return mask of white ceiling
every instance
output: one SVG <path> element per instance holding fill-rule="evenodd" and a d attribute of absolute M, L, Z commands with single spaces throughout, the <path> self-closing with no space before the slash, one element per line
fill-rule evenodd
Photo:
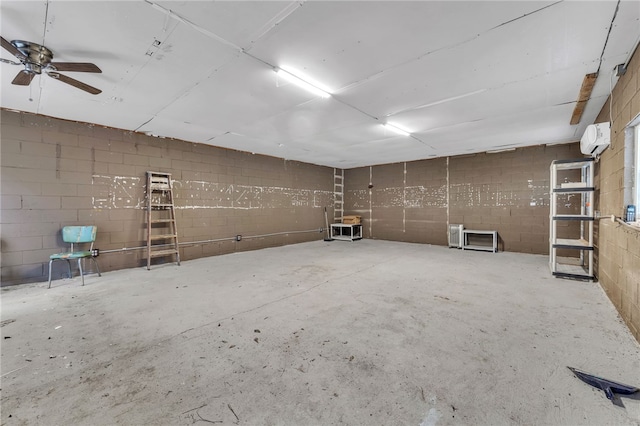
<path fill-rule="evenodd" d="M 335 167 L 345 168 L 543 144 L 565 143 L 579 140 L 586 126 L 592 123 L 609 95 L 610 80 L 615 84 L 614 66 L 627 61 L 640 36 L 640 3 L 636 1 L 496 1 L 339 1 L 110 1 L 1 1 L 1 35 L 8 40 L 21 39 L 43 44 L 53 51 L 57 62 L 94 62 L 104 73 L 62 73 L 103 90 L 94 96 L 45 76 L 36 77 L 29 88 L 10 84 L 21 67 L 1 63 L 1 107 Z M 332 98 L 321 99 L 277 77 L 273 68 L 281 66 L 293 67 L 334 90 Z M 569 125 L 584 75 L 601 71 L 580 123 Z M 380 125 L 388 121 L 413 132 L 410 137 L 395 135 Z M 4 49 L 0 57 L 16 60 Z"/>

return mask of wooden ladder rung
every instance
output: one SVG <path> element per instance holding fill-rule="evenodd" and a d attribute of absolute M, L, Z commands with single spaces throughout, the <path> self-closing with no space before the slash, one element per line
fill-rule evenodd
<path fill-rule="evenodd" d="M 154 223 L 170 223 L 176 221 L 173 219 L 155 219 L 151 220 L 152 225 Z"/>
<path fill-rule="evenodd" d="M 161 257 L 176 254 L 179 252 L 175 249 L 166 249 L 164 250 L 160 250 L 150 251 L 149 253 L 150 257 Z"/>
<path fill-rule="evenodd" d="M 157 235 L 151 235 L 150 238 L 152 240 L 161 240 L 173 238 L 175 238 L 178 236 L 175 234 L 159 234 Z"/>

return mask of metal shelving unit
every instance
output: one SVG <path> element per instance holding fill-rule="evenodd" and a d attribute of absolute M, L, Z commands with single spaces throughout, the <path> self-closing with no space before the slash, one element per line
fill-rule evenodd
<path fill-rule="evenodd" d="M 594 185 L 594 158 L 571 160 L 556 160 L 550 165 L 550 268 L 553 275 L 557 277 L 587 280 L 594 279 L 593 262 L 594 238 Z"/>

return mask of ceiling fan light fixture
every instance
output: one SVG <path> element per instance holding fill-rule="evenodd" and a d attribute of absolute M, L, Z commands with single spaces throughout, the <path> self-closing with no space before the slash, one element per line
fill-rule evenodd
<path fill-rule="evenodd" d="M 323 85 L 312 80 L 305 76 L 300 76 L 300 73 L 291 69 L 284 69 L 281 67 L 274 69 L 277 75 L 285 80 L 322 98 L 327 98 L 331 97 L 330 90 L 323 87 Z"/>
<path fill-rule="evenodd" d="M 382 125 L 389 130 L 397 134 L 404 136 L 411 136 L 411 133 L 406 130 L 402 129 L 395 125 L 388 123 Z"/>
<path fill-rule="evenodd" d="M 92 63 L 60 62 L 52 62 L 54 56 L 51 50 L 44 46 L 31 42 L 20 40 L 14 40 L 10 42 L 0 35 L 0 46 L 19 60 L 19 62 L 1 59 L 1 62 L 25 67 L 16 76 L 11 83 L 20 86 L 29 86 L 36 75 L 41 75 L 43 72 L 50 77 L 64 83 L 94 95 L 101 93 L 101 90 L 79 81 L 75 79 L 59 73 L 58 71 L 100 73 L 102 72 L 99 67 Z"/>

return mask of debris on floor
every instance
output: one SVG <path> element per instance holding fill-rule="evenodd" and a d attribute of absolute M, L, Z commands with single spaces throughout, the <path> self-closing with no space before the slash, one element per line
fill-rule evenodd
<path fill-rule="evenodd" d="M 640 390 L 639 388 L 612 381 L 596 376 L 590 374 L 571 367 L 568 367 L 580 380 L 596 388 L 603 390 L 607 398 L 613 402 L 614 398 L 614 393 L 626 395 L 630 395 Z"/>

